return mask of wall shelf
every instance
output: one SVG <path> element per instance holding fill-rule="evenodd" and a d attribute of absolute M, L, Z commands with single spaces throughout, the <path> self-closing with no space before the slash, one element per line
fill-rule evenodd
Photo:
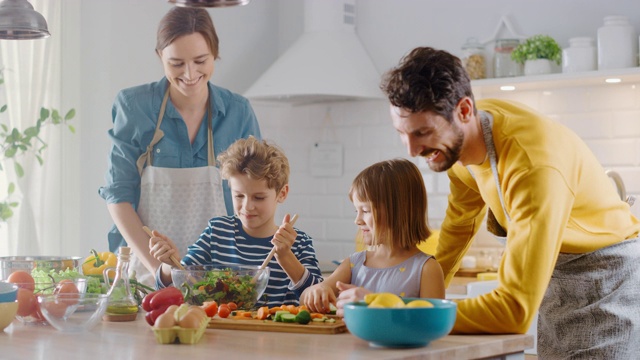
<path fill-rule="evenodd" d="M 515 87 L 515 91 L 542 90 L 547 90 L 564 88 L 590 86 L 631 84 L 640 83 L 640 67 L 633 68 L 617 69 L 598 71 L 592 71 L 576 73 L 558 73 L 530 76 L 525 76 L 502 78 L 496 78 L 477 80 L 472 80 L 471 83 L 474 94 L 480 96 L 485 93 L 501 92 L 500 86 L 511 85 Z M 604 81 L 609 78 L 618 78 L 622 81 L 618 83 L 610 84 Z"/>

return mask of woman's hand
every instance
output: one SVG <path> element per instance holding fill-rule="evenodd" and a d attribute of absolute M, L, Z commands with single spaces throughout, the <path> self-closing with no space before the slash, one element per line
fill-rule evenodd
<path fill-rule="evenodd" d="M 300 303 L 305 305 L 311 312 L 326 313 L 330 312 L 330 304 L 336 304 L 336 297 L 334 291 L 328 286 L 322 283 L 320 283 L 315 285 L 311 286 L 304 290 L 300 298 Z"/>
<path fill-rule="evenodd" d="M 156 259 L 162 262 L 170 265 L 174 264 L 170 257 L 174 256 L 178 259 L 180 259 L 179 252 L 176 246 L 172 240 L 168 237 L 155 230 L 152 233 L 153 236 L 149 239 L 149 253 Z"/>
<path fill-rule="evenodd" d="M 337 301 L 336 306 L 337 310 L 336 315 L 343 317 L 344 315 L 344 305 L 351 302 L 354 302 L 363 300 L 365 296 L 371 292 L 362 287 L 358 287 L 354 285 L 348 284 L 338 281 L 336 285 L 340 292 Z"/>

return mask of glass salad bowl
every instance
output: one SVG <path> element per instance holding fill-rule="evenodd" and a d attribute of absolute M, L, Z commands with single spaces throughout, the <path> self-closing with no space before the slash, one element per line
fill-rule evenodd
<path fill-rule="evenodd" d="M 259 302 L 269 281 L 270 269 L 266 267 L 262 269 L 258 266 L 246 266 L 190 265 L 184 267 L 184 271 L 173 267 L 172 274 L 173 285 L 182 291 L 186 303 L 194 305 L 201 305 L 207 301 L 216 301 L 219 305 L 232 302 L 236 304 L 238 309 L 250 310 Z"/>

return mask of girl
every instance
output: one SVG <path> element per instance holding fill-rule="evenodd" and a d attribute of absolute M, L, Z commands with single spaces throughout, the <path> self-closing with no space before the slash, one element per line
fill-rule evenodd
<path fill-rule="evenodd" d="M 355 253 L 343 261 L 335 271 L 323 282 L 308 288 L 301 295 L 300 302 L 314 312 L 328 312 L 331 304 L 337 305 L 336 300 L 340 291 L 350 288 L 348 293 L 361 299 L 366 292 L 391 292 L 403 297 L 444 298 L 445 292 L 442 269 L 434 257 L 420 251 L 417 246 L 431 234 L 427 225 L 427 197 L 422 176 L 418 169 L 411 161 L 404 159 L 395 159 L 377 163 L 365 169 L 354 180 L 348 195 L 356 210 L 355 223 L 363 235 L 365 244 L 369 245 L 371 249 Z M 342 314 L 338 305 L 338 315 Z"/>

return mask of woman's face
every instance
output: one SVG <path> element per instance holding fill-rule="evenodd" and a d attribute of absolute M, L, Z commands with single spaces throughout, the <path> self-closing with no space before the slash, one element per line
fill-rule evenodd
<path fill-rule="evenodd" d="M 365 245 L 371 245 L 375 244 L 374 238 L 375 228 L 371 204 L 368 202 L 363 202 L 354 194 L 352 198 L 353 200 L 353 204 L 356 210 L 356 214 L 355 223 L 359 228 L 362 232 Z"/>
<path fill-rule="evenodd" d="M 228 181 L 231 191 L 233 201 L 234 211 L 243 224 L 244 229 L 248 234 L 258 238 L 267 237 L 273 235 L 277 227 L 274 221 L 274 218 L 278 203 L 283 202 L 287 195 L 288 189 L 287 184 L 283 189 L 278 192 L 274 189 L 269 188 L 266 180 L 255 180 L 244 174 L 238 174 L 229 177 Z"/>
<path fill-rule="evenodd" d="M 214 57 L 209 48 L 205 39 L 201 34 L 196 32 L 191 34 L 182 36 L 176 39 L 168 46 L 161 51 L 160 55 L 166 76 L 173 88 L 186 97 L 190 97 L 196 94 L 200 94 L 204 91 L 208 92 L 207 84 L 213 73 L 214 69 Z"/>

